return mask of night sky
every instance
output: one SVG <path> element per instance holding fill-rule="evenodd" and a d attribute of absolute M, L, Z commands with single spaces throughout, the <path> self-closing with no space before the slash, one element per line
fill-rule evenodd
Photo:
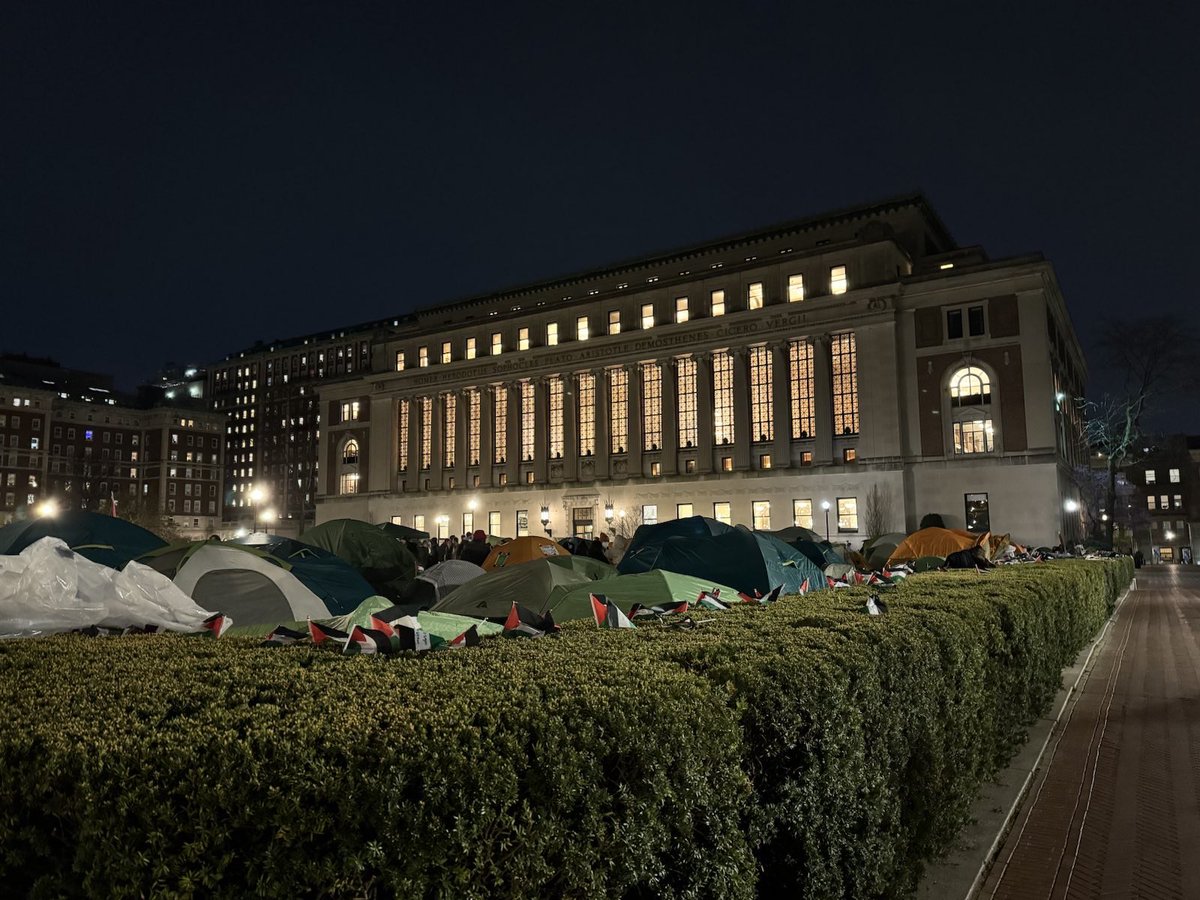
<path fill-rule="evenodd" d="M 56 357 L 66 365 L 112 372 L 129 388 L 168 361 L 205 363 L 253 343 L 360 322 L 844 206 L 923 189 L 960 244 L 981 243 L 993 257 L 1040 250 L 1053 262 L 1086 350 L 1102 316 L 1177 315 L 1194 319 L 1197 203 L 1200 199 L 1200 17 L 1195 4 L 748 4 L 429 4 L 425 10 L 398 3 L 60 3 L 38 0 L 0 7 L 0 292 L 0 348 Z M 1169 425 L 1200 432 L 1200 414 L 1190 398 Z"/>

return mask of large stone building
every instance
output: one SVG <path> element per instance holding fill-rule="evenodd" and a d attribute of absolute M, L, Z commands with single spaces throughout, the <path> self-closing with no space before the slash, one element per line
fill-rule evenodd
<path fill-rule="evenodd" d="M 320 404 L 304 410 L 320 416 L 315 486 L 316 517 L 398 521 L 444 535 L 481 528 L 505 536 L 546 529 L 557 536 L 629 530 L 634 524 L 696 514 L 773 530 L 798 523 L 856 544 L 872 530 L 912 529 L 926 513 L 940 513 L 948 526 L 1011 532 L 1019 541 L 1050 545 L 1079 531 L 1069 470 L 1083 455 L 1074 397 L 1082 394 L 1085 364 L 1051 265 L 1038 254 L 991 261 L 980 247 L 959 247 L 923 197 L 910 196 L 820 216 L 513 290 L 440 306 L 344 336 L 357 368 L 319 387 Z M 254 370 L 241 365 L 235 394 L 252 397 L 268 383 L 260 353 Z M 233 462 L 231 484 L 238 485 L 245 459 Z M 286 428 L 294 412 L 275 415 Z"/>
<path fill-rule="evenodd" d="M 167 405 L 151 406 L 116 391 L 111 376 L 64 368 L 53 361 L 8 355 L 0 357 L 0 448 L 0 524 L 36 512 L 45 499 L 67 506 L 127 514 L 137 511 L 139 518 L 166 517 L 183 537 L 204 538 L 220 529 L 224 419 L 198 404 L 174 399 Z"/>

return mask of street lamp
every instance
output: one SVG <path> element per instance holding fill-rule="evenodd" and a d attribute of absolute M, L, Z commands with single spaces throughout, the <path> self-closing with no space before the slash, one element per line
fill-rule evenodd
<path fill-rule="evenodd" d="M 545 532 L 547 536 L 552 537 L 552 530 L 549 526 L 550 516 L 549 506 L 542 505 L 540 513 L 540 518 Z"/>
<path fill-rule="evenodd" d="M 821 504 L 822 509 L 825 511 L 825 521 L 826 541 L 830 540 L 829 511 L 831 507 L 829 500 L 823 500 Z"/>
<path fill-rule="evenodd" d="M 1078 502 L 1073 499 L 1067 499 L 1064 504 L 1064 509 L 1069 513 L 1075 513 L 1079 508 Z"/>
<path fill-rule="evenodd" d="M 50 498 L 40 503 L 36 508 L 36 512 L 39 517 L 52 517 L 56 516 L 59 510 L 56 502 Z"/>
<path fill-rule="evenodd" d="M 267 533 L 269 528 L 269 524 L 277 519 L 277 514 L 273 509 L 268 509 L 262 512 L 262 518 L 264 522 L 264 533 Z"/>
<path fill-rule="evenodd" d="M 254 511 L 254 515 L 252 533 L 257 531 L 259 515 L 259 504 L 266 496 L 266 491 L 261 486 L 255 485 L 249 493 L 249 498 Z"/>

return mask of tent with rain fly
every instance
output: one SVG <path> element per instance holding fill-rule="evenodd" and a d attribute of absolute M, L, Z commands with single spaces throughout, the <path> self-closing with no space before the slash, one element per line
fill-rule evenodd
<path fill-rule="evenodd" d="M 356 569 L 377 592 L 389 596 L 396 596 L 406 583 L 416 576 L 416 560 L 403 542 L 387 534 L 382 530 L 365 522 L 349 519 L 335 519 L 310 528 L 298 537 L 301 542 L 330 551 Z"/>
<path fill-rule="evenodd" d="M 307 587 L 292 571 L 292 565 L 263 551 L 248 547 L 216 542 L 201 542 L 184 551 L 173 576 L 174 583 L 202 607 L 219 610 L 231 616 L 237 625 L 247 625 L 301 620 L 307 617 L 322 618 L 347 612 L 355 608 L 361 600 L 332 606 Z M 154 557 L 148 557 L 142 561 L 154 568 Z"/>
<path fill-rule="evenodd" d="M 559 557 L 542 559 L 494 570 L 463 585 L 447 595 L 432 608 L 436 612 L 446 612 L 481 618 L 504 618 L 509 612 L 514 601 L 531 610 L 540 611 L 544 610 L 554 588 L 561 585 L 578 585 L 613 576 L 616 570 L 610 565 L 585 557 L 565 555 Z"/>
<path fill-rule="evenodd" d="M 413 609 L 429 609 L 460 586 L 486 574 L 485 570 L 476 564 L 463 560 L 450 559 L 437 564 L 427 569 L 406 586 L 399 599 L 402 604 Z"/>
<path fill-rule="evenodd" d="M 882 534 L 866 542 L 862 550 L 862 555 L 867 559 L 869 566 L 873 569 L 879 569 L 885 566 L 890 556 L 901 543 L 906 539 L 907 535 L 898 532 Z"/>
<path fill-rule="evenodd" d="M 561 585 L 554 588 L 549 595 L 547 609 L 558 623 L 574 619 L 587 619 L 593 617 L 590 594 L 602 594 L 617 605 L 627 616 L 634 605 L 653 607 L 681 601 L 696 601 L 701 592 L 719 591 L 721 599 L 732 604 L 738 602 L 738 593 L 734 588 L 693 577 L 663 570 L 652 570 L 632 575 L 619 575 L 580 585 Z"/>
<path fill-rule="evenodd" d="M 753 532 L 742 526 L 728 526 L 713 519 L 695 516 L 655 525 L 640 525 L 618 567 L 622 575 L 661 569 L 733 586 L 740 591 L 767 593 L 781 585 L 784 593 L 796 593 L 807 578 L 812 589 L 824 583 L 824 574 L 813 562 L 789 545 L 769 535 Z"/>
<path fill-rule="evenodd" d="M 517 538 L 494 547 L 483 564 L 483 568 L 489 571 L 546 558 L 570 556 L 570 552 L 566 549 L 548 538 L 534 535 L 530 535 Z"/>
<path fill-rule="evenodd" d="M 607 562 L 607 558 L 601 541 L 597 539 L 589 539 L 577 537 L 567 537 L 559 540 L 558 544 L 574 555 L 586 556 L 598 560 Z"/>
<path fill-rule="evenodd" d="M 91 561 L 120 570 L 127 562 L 153 550 L 166 546 L 167 542 L 145 529 L 126 520 L 103 514 L 76 509 L 65 509 L 52 516 L 46 516 L 14 522 L 0 529 L 0 554 L 16 555 L 43 537 L 53 537 L 63 541 L 68 547 Z"/>
<path fill-rule="evenodd" d="M 974 547 L 988 539 L 989 535 L 985 533 L 980 535 L 957 532 L 942 528 L 928 527 L 917 531 L 907 536 L 896 548 L 887 559 L 889 564 L 901 563 L 925 557 L 939 557 L 944 558 L 957 551 Z"/>
<path fill-rule="evenodd" d="M 426 540 L 431 537 L 430 533 L 425 531 L 395 523 L 385 522 L 374 526 L 389 536 L 404 541 L 417 541 Z"/>
<path fill-rule="evenodd" d="M 243 544 L 263 551 L 289 564 L 292 572 L 310 590 L 324 601 L 330 609 L 340 612 L 357 605 L 367 598 L 376 595 L 375 590 L 353 567 L 329 551 L 277 535 L 255 533 L 228 543 Z"/>
<path fill-rule="evenodd" d="M 796 540 L 787 543 L 821 569 L 832 564 L 841 564 L 845 562 L 836 552 L 830 543 L 825 541 L 816 542 L 804 540 Z"/>
<path fill-rule="evenodd" d="M 790 526 L 776 531 L 765 532 L 781 540 L 794 546 L 797 541 L 810 541 L 816 543 L 820 543 L 826 540 L 814 530 L 801 526 Z"/>

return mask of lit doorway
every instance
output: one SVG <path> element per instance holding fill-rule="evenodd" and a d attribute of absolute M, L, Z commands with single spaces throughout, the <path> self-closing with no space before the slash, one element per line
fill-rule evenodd
<path fill-rule="evenodd" d="M 585 508 L 576 508 L 572 510 L 573 536 L 581 538 L 592 540 L 594 536 L 594 528 L 595 510 L 593 506 Z"/>

